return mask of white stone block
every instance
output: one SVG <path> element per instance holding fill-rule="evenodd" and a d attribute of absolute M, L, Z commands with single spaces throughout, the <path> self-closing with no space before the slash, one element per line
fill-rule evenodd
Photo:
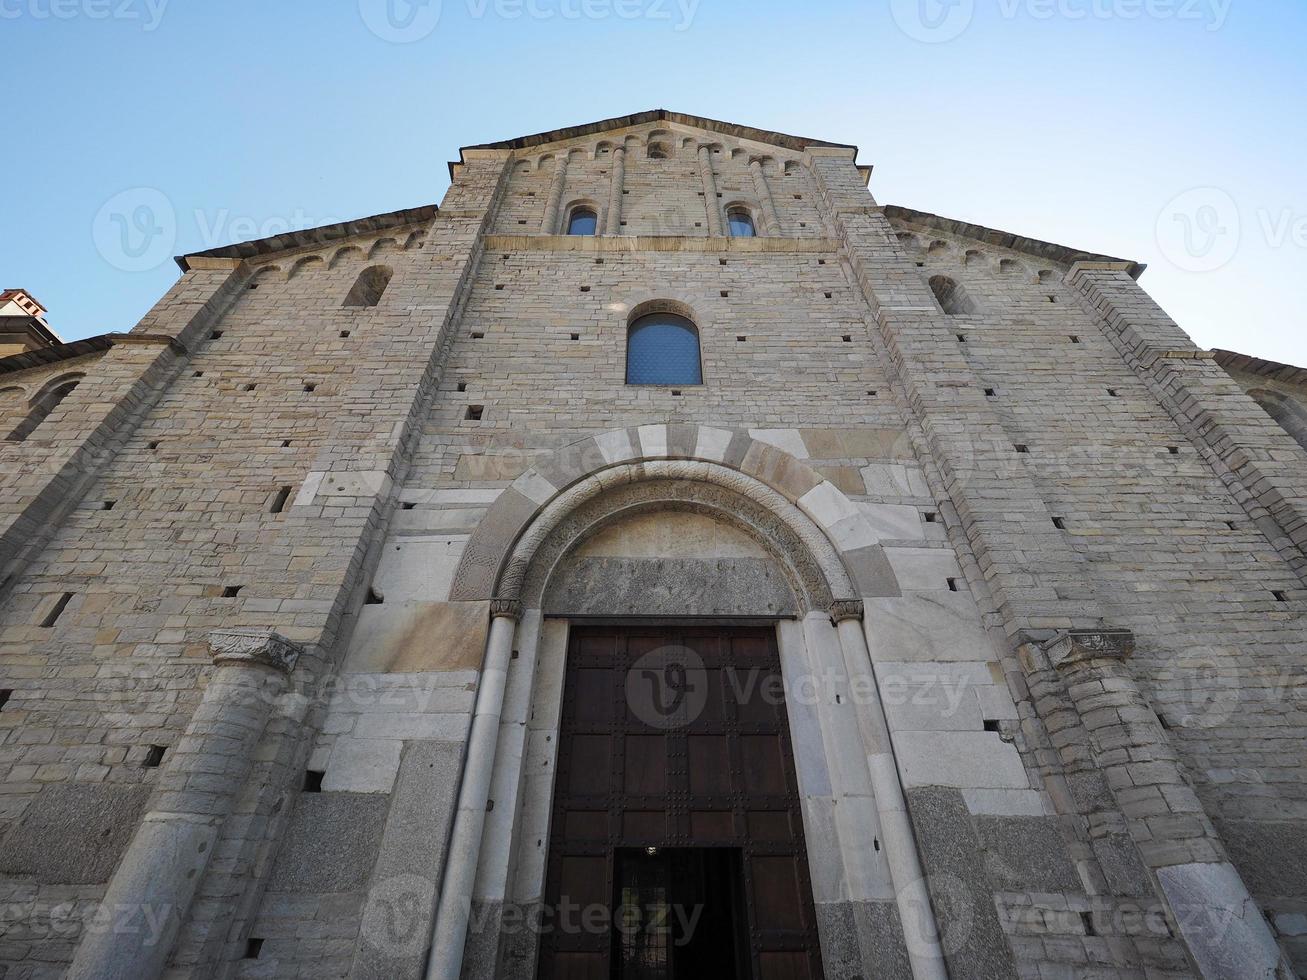
<path fill-rule="evenodd" d="M 923 472 L 918 467 L 892 463 L 875 463 L 862 468 L 861 472 L 868 496 L 896 498 L 930 498 L 930 491 Z"/>
<path fill-rule="evenodd" d="M 1008 816 L 1039 816 L 1052 815 L 1054 811 L 1051 804 L 1043 794 L 1035 790 L 985 789 L 970 788 L 962 791 L 963 798 L 972 814 L 979 815 Z"/>
<path fill-rule="evenodd" d="M 663 425 L 647 425 L 638 428 L 638 433 L 641 444 L 642 454 L 645 458 L 662 458 L 667 456 L 667 427 Z"/>
<path fill-rule="evenodd" d="M 758 441 L 766 443 L 782 450 L 799 459 L 809 459 L 809 452 L 798 429 L 786 429 L 752 429 L 748 431 L 752 438 Z"/>
<path fill-rule="evenodd" d="M 973 661 L 992 660 L 995 656 L 992 645 L 982 625 L 974 601 L 969 593 L 954 593 L 945 591 L 906 592 L 900 597 L 865 599 L 865 629 L 869 648 L 873 661 Z"/>
<path fill-rule="evenodd" d="M 402 740 L 362 739 L 340 736 L 334 745 L 323 782 L 323 789 L 330 792 L 389 793 L 392 789 L 398 771 L 403 744 Z"/>
<path fill-rule="evenodd" d="M 719 461 L 723 460 L 727 449 L 732 438 L 732 433 L 727 430 L 708 427 L 700 427 L 695 455 L 700 459 Z"/>
<path fill-rule="evenodd" d="M 843 521 L 862 518 L 857 508 L 834 484 L 824 481 L 805 494 L 798 502 L 800 508 L 821 526 L 831 529 Z"/>
<path fill-rule="evenodd" d="M 606 462 L 611 465 L 636 458 L 636 452 L 632 446 L 628 432 L 624 429 L 606 431 L 594 438 Z"/>
<path fill-rule="evenodd" d="M 1011 744 L 1003 742 L 995 732 L 897 732 L 892 735 L 905 788 L 929 786 L 1029 789 L 1029 781 L 1019 754 Z"/>
<path fill-rule="evenodd" d="M 922 519 L 920 510 L 914 506 L 859 502 L 857 506 L 863 517 L 880 540 L 901 541 L 925 540 L 925 530 L 927 526 Z"/>
<path fill-rule="evenodd" d="M 934 549 L 887 548 L 885 552 L 897 579 L 903 591 L 949 591 L 948 578 L 956 579 L 959 589 L 965 589 L 965 584 L 962 580 L 960 568 L 951 550 Z"/>

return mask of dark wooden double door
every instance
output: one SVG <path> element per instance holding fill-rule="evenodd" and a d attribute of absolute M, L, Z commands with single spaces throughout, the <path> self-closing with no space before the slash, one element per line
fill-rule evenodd
<path fill-rule="evenodd" d="M 571 634 L 563 704 L 539 966 L 541 980 L 672 980 L 707 977 L 717 980 L 809 980 L 822 975 L 799 799 L 774 630 L 766 628 L 638 628 L 578 627 Z"/>

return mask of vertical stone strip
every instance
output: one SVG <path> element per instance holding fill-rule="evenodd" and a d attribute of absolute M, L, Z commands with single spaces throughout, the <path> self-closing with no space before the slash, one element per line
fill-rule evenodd
<path fill-rule="evenodd" d="M 762 211 L 766 232 L 769 237 L 779 237 L 781 233 L 781 227 L 777 210 L 761 160 L 752 158 L 749 165 L 755 189 L 755 194 L 759 201 Z"/>
<path fill-rule="evenodd" d="M 698 149 L 698 158 L 708 223 L 709 235 L 713 237 L 724 237 L 722 210 L 718 202 L 717 192 L 710 147 L 706 145 L 700 145 Z"/>
<path fill-rule="evenodd" d="M 491 609 L 492 623 L 463 770 L 457 811 L 433 929 L 431 952 L 426 973 L 427 980 L 457 980 L 461 976 L 472 899 L 500 729 L 508 671 L 518 622 L 522 616 L 521 603 L 515 600 L 493 600 Z"/>
<path fill-rule="evenodd" d="M 625 145 L 617 145 L 612 152 L 612 167 L 610 196 L 603 233 L 607 235 L 622 235 L 621 226 L 625 176 Z"/>
<path fill-rule="evenodd" d="M 1146 866 L 1155 873 L 1181 933 L 1203 977 L 1290 977 L 1294 975 L 1249 891 L 1226 854 L 1218 834 L 1183 775 L 1178 758 L 1148 702 L 1124 664 L 1135 648 L 1132 634 L 1127 630 L 1066 631 L 1043 645 L 1043 652 L 1064 680 L 1069 697 L 1088 734 L 1093 763 L 1106 778 Z"/>
<path fill-rule="evenodd" d="M 832 606 L 831 617 L 836 626 L 851 690 L 860 693 L 854 698 L 862 741 L 867 749 L 871 784 L 893 882 L 898 910 L 914 980 L 947 980 L 948 975 L 931 902 L 896 763 L 888 727 L 863 630 L 864 605 L 861 600 L 838 600 Z"/>
<path fill-rule="evenodd" d="M 907 422 L 920 425 L 929 459 L 937 465 L 940 481 L 984 576 L 1002 628 L 1021 655 L 1025 676 L 1057 676 L 1071 691 L 1069 699 L 1080 726 L 1058 716 L 1057 698 L 1045 695 L 1034 702 L 1064 760 L 1087 754 L 1107 775 L 1111 794 L 1178 923 L 1187 946 L 1205 977 L 1274 976 L 1280 955 L 1257 907 L 1229 861 L 1148 705 L 1122 663 L 1122 632 L 1103 629 L 1104 615 L 1081 557 L 1054 531 L 1047 503 L 1015 452 L 1000 418 L 982 395 L 980 380 L 951 339 L 953 330 L 911 259 L 898 247 L 888 219 L 864 187 L 850 158 L 840 158 L 837 150 L 810 151 L 815 178 L 844 245 L 851 268 L 874 314 L 874 326 L 905 395 Z M 1115 308 L 1072 273 L 1070 280 L 1125 339 L 1126 327 L 1145 307 L 1137 298 Z M 1189 342 L 1173 323 L 1148 342 L 1134 334 L 1124 341 L 1130 349 L 1159 352 Z M 1238 949 L 1245 965 L 1227 970 L 1221 942 Z M 1057 668 L 1043 669 L 1029 649 L 1039 642 Z M 1070 744 L 1082 724 L 1092 746 Z"/>
<path fill-rule="evenodd" d="M 1131 277 L 1127 263 L 1081 262 L 1071 268 L 1065 283 L 1080 296 L 1125 361 L 1142 378 L 1182 430 L 1213 465 L 1221 479 L 1301 579 L 1307 583 L 1307 460 L 1294 440 L 1250 398 L 1208 352 L 1198 349 L 1187 335 Z"/>
<path fill-rule="evenodd" d="M 559 230 L 558 222 L 566 181 L 569 162 L 569 153 L 565 151 L 559 155 L 556 161 L 544 218 L 542 226 L 542 233 L 548 235 L 558 234 Z"/>
<path fill-rule="evenodd" d="M 209 636 L 215 671 L 193 716 L 162 770 L 145 817 L 108 887 L 103 906 L 114 918 L 130 913 L 137 929 L 88 929 L 67 975 L 72 980 L 153 980 L 163 973 L 176 938 L 212 856 L 221 828 L 250 772 L 255 748 L 302 650 L 274 632 L 216 631 Z"/>

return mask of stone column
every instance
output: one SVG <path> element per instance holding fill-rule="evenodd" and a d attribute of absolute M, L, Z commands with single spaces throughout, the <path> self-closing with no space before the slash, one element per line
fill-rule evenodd
<path fill-rule="evenodd" d="M 569 158 L 568 153 L 564 152 L 557 158 L 542 227 L 542 233 L 548 235 L 558 234 L 559 230 L 558 225 L 560 209 L 565 188 Z"/>
<path fill-rule="evenodd" d="M 718 200 L 710 148 L 704 144 L 698 147 L 698 159 L 707 215 L 709 234 L 713 237 L 721 237 L 725 235 L 721 208 Z"/>
<path fill-rule="evenodd" d="M 144 817 L 106 892 L 102 907 L 107 925 L 129 915 L 135 929 L 88 928 L 67 975 L 70 980 L 152 980 L 162 975 L 175 942 L 212 855 L 223 824 L 249 774 L 254 751 L 302 650 L 275 632 L 232 630 L 212 632 L 209 639 L 215 671 L 181 739 L 171 750 Z"/>
<path fill-rule="evenodd" d="M 939 933 L 897 769 L 891 739 L 862 626 L 864 607 L 862 600 L 839 600 L 832 605 L 831 618 L 837 629 L 869 768 L 871 784 L 895 891 L 897 905 L 914 980 L 947 980 L 945 961 L 939 942 Z"/>
<path fill-rule="evenodd" d="M 610 196 L 603 233 L 607 235 L 622 235 L 621 225 L 625 172 L 625 146 L 619 145 L 612 150 L 612 167 Z"/>
<path fill-rule="evenodd" d="M 771 237 L 779 237 L 781 232 L 779 217 L 775 204 L 761 161 L 757 159 L 752 159 L 749 165 L 755 188 L 755 194 L 759 201 L 763 216 L 767 235 Z"/>
<path fill-rule="evenodd" d="M 1129 630 L 1066 630 L 1042 645 L 1043 654 L 1065 682 L 1067 692 L 1089 736 L 1089 749 L 1096 767 L 1104 774 L 1145 864 L 1155 874 L 1170 910 L 1203 978 L 1290 977 L 1294 975 L 1241 876 L 1231 864 L 1219 836 L 1181 770 L 1179 761 L 1157 717 L 1124 663 L 1134 651 L 1134 639 Z"/>
<path fill-rule="evenodd" d="M 508 671 L 517 625 L 522 613 L 520 602 L 513 600 L 493 600 L 491 608 L 492 622 L 462 777 L 456 816 L 433 929 L 431 952 L 426 973 L 427 980 L 458 980 L 461 974 L 473 892 L 495 760 Z"/>

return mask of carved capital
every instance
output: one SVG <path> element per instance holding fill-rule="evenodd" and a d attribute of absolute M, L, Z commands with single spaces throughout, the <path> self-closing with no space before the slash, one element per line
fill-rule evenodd
<path fill-rule="evenodd" d="M 830 612 L 832 624 L 837 626 L 842 622 L 849 620 L 861 622 L 864 618 L 864 602 L 860 599 L 843 599 L 834 601 L 831 606 Z"/>
<path fill-rule="evenodd" d="M 1133 633 L 1127 629 L 1101 629 L 1097 630 L 1072 630 L 1059 633 L 1043 645 L 1043 649 L 1054 667 L 1062 669 L 1093 660 L 1126 660 L 1134 653 L 1135 645 Z"/>
<path fill-rule="evenodd" d="M 300 646 L 274 632 L 265 630 L 217 630 L 210 633 L 208 639 L 214 665 L 263 666 L 288 674 L 292 672 L 303 650 Z"/>
<path fill-rule="evenodd" d="M 516 621 L 521 619 L 522 613 L 522 603 L 515 599 L 492 599 L 490 605 L 491 619 L 504 618 Z"/>

